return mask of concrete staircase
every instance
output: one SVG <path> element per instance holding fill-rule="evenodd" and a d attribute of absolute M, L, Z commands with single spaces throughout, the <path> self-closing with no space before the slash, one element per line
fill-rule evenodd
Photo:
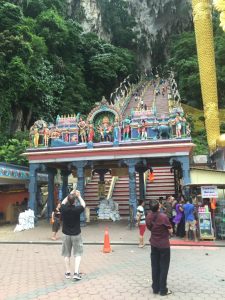
<path fill-rule="evenodd" d="M 99 205 L 98 189 L 99 175 L 97 174 L 92 177 L 91 181 L 87 183 L 85 187 L 84 198 L 87 207 L 90 208 L 90 214 L 92 219 L 96 217 L 96 210 L 95 210 Z M 105 181 L 106 183 L 105 188 L 105 192 L 106 196 L 107 196 L 110 186 L 112 178 L 112 176 L 108 174 L 106 174 L 105 177 Z"/>
<path fill-rule="evenodd" d="M 128 219 L 129 215 L 129 177 L 127 176 L 123 176 L 119 177 L 115 185 L 114 190 L 112 196 L 113 200 L 119 204 L 119 209 L 120 217 L 123 219 Z M 136 180 L 137 194 L 138 199 L 139 199 L 138 176 L 136 176 Z"/>
<path fill-rule="evenodd" d="M 154 97 L 154 87 L 149 81 L 148 86 L 143 96 L 143 100 L 144 104 L 146 104 L 148 109 L 151 109 Z M 126 109 L 123 114 L 123 116 L 124 118 L 130 115 L 132 109 L 135 110 L 138 105 L 139 101 L 135 101 L 135 97 L 133 96 L 130 101 Z"/>
<path fill-rule="evenodd" d="M 157 116 L 160 117 L 163 115 L 167 115 L 169 111 L 168 101 L 168 97 L 167 88 L 168 84 L 166 81 L 166 83 L 159 85 L 160 93 L 161 94 L 157 95 L 155 99 L 156 109 Z M 165 89 L 164 96 L 163 94 L 163 86 Z"/>
<path fill-rule="evenodd" d="M 148 109 L 150 110 L 152 107 L 153 102 L 154 98 L 154 86 L 151 84 L 149 84 L 147 89 L 143 96 L 143 101 L 145 106 L 146 103 Z"/>
<path fill-rule="evenodd" d="M 169 110 L 168 101 L 168 93 L 167 91 L 168 83 L 166 80 L 165 82 L 160 84 L 159 80 L 155 80 L 155 88 L 154 86 L 153 81 L 149 82 L 142 97 L 145 106 L 146 103 L 148 109 L 151 109 L 154 101 L 154 91 L 155 89 L 159 89 L 160 90 L 160 94 L 156 96 L 155 97 L 155 101 L 157 117 L 159 117 L 159 118 L 163 115 L 168 115 Z M 132 97 L 126 109 L 123 114 L 123 117 L 129 116 L 131 113 L 131 109 L 135 110 L 138 105 L 138 101 L 135 101 L 135 97 Z M 163 86 L 164 88 L 164 94 L 163 91 Z"/>
<path fill-rule="evenodd" d="M 154 174 L 155 178 L 153 183 L 147 180 L 146 185 L 146 211 L 150 210 L 149 209 L 149 202 L 160 197 L 166 198 L 166 196 L 175 193 L 174 180 L 174 176 L 170 171 L 170 167 L 164 166 L 166 167 L 154 167 Z M 129 215 L 129 176 L 122 176 L 116 181 L 112 196 L 113 200 L 119 204 L 119 212 L 122 219 L 128 219 Z M 99 205 L 98 192 L 98 186 L 99 176 L 95 175 L 90 182 L 86 184 L 84 197 L 86 204 L 90 209 L 92 219 L 96 217 L 96 209 Z M 105 175 L 106 187 L 106 195 L 107 195 L 112 179 L 111 175 Z M 136 174 L 136 182 L 137 202 L 139 199 L 139 181 L 138 174 Z"/>
<path fill-rule="evenodd" d="M 153 183 L 147 180 L 146 185 L 146 211 L 150 210 L 149 209 L 149 202 L 154 199 L 159 199 L 159 197 L 163 197 L 165 199 L 167 195 L 173 194 L 175 193 L 174 180 L 174 175 L 170 171 L 170 167 L 155 167 L 154 170 L 155 179 Z M 119 177 L 115 185 L 113 193 L 113 200 L 119 204 L 119 210 L 121 218 L 128 219 L 129 215 L 129 176 Z M 139 194 L 139 181 L 138 174 L 136 174 L 136 185 L 137 201 L 140 199 Z"/>
<path fill-rule="evenodd" d="M 146 202 L 148 202 L 152 200 L 159 199 L 159 197 L 163 197 L 165 199 L 167 195 L 173 195 L 175 192 L 174 179 L 174 174 L 170 172 L 170 167 L 156 167 L 158 168 L 153 168 L 154 172 L 154 182 L 147 181 L 146 188 Z"/>

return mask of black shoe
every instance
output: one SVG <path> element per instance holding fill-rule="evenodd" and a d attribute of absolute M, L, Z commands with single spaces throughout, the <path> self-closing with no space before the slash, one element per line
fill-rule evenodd
<path fill-rule="evenodd" d="M 159 291 L 154 291 L 153 289 L 153 294 L 159 294 Z"/>
<path fill-rule="evenodd" d="M 160 293 L 161 296 L 167 296 L 172 294 L 172 292 L 173 291 L 169 290 L 165 293 Z"/>
<path fill-rule="evenodd" d="M 67 272 L 69 273 L 65 273 L 65 277 L 66 279 L 70 279 L 71 277 L 71 273 Z"/>

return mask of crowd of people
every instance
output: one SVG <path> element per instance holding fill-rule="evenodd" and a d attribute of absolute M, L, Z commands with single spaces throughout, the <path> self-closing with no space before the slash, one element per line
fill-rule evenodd
<path fill-rule="evenodd" d="M 189 238 L 197 242 L 197 220 L 196 207 L 189 199 L 185 201 L 182 195 L 178 201 L 170 194 L 164 202 L 162 196 L 160 199 L 151 201 L 150 206 L 150 212 L 145 217 L 144 201 L 141 199 L 137 208 L 137 214 L 136 218 L 139 229 L 139 247 L 144 248 L 144 234 L 147 227 L 151 232 L 150 240 L 151 250 L 152 283 L 153 293 L 165 296 L 172 294 L 172 292 L 167 287 L 167 278 L 170 262 L 170 244 L 169 240 L 174 234 L 180 237 L 184 237 L 187 242 Z"/>
<path fill-rule="evenodd" d="M 187 241 L 189 237 L 189 232 L 193 232 L 191 238 L 197 241 L 196 229 L 197 227 L 196 210 L 194 204 L 189 200 L 184 201 L 184 197 L 182 195 L 178 201 L 170 194 L 165 201 L 161 196 L 158 200 L 151 201 L 150 206 L 150 210 L 146 217 L 145 210 L 145 204 L 144 200 L 140 200 L 137 210 L 136 221 L 139 228 L 139 247 L 142 248 L 145 246 L 144 239 L 146 228 L 151 231 L 150 240 L 151 250 L 152 288 L 154 294 L 159 294 L 162 296 L 166 296 L 172 293 L 167 286 L 167 278 L 170 262 L 170 244 L 169 239 L 174 235 L 184 237 Z M 53 223 L 52 228 L 53 234 L 52 239 L 55 240 L 60 226 L 60 219 L 62 219 L 62 255 L 65 261 L 65 276 L 67 279 L 72 278 L 77 281 L 82 279 L 79 270 L 83 248 L 80 225 L 80 214 L 83 213 L 86 205 L 78 190 L 73 190 L 62 202 L 58 204 L 52 214 Z M 70 259 L 72 254 L 75 257 L 74 272 L 73 276 L 71 273 Z"/>

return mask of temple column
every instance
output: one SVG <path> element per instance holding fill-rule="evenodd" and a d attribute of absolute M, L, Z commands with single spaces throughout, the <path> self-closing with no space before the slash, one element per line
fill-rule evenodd
<path fill-rule="evenodd" d="M 145 199 L 145 192 L 144 177 L 144 171 L 138 171 L 139 177 L 139 196 L 140 194 L 139 198 L 143 200 Z"/>
<path fill-rule="evenodd" d="M 84 182 L 85 184 L 84 167 L 86 166 L 87 162 L 82 161 L 78 161 L 71 164 L 75 167 L 76 167 L 77 173 L 77 190 L 79 190 L 82 198 L 84 198 L 84 186 L 85 188 Z M 81 223 L 85 224 L 86 220 L 85 213 L 82 213 L 80 219 Z"/>
<path fill-rule="evenodd" d="M 127 166 L 128 166 L 129 178 L 129 205 L 130 205 L 133 212 L 133 221 L 132 219 L 133 223 L 136 216 L 137 204 L 136 185 L 136 176 L 135 167 L 138 161 L 137 159 L 127 159 L 125 160 L 124 161 Z"/>
<path fill-rule="evenodd" d="M 35 219 L 37 215 L 37 185 L 38 187 L 37 178 L 37 172 L 40 166 L 40 164 L 35 163 L 31 163 L 29 166 L 29 195 L 28 208 L 29 208 L 34 211 Z"/>
<path fill-rule="evenodd" d="M 68 177 L 71 173 L 70 171 L 66 170 L 61 170 L 62 184 L 62 199 L 64 199 L 68 194 Z"/>
<path fill-rule="evenodd" d="M 48 177 L 48 192 L 47 209 L 47 218 L 50 219 L 52 214 L 52 212 L 54 208 L 54 178 L 57 172 L 56 169 L 50 168 L 47 169 Z"/>
<path fill-rule="evenodd" d="M 189 156 L 182 156 L 174 158 L 179 161 L 181 163 L 183 176 L 183 184 L 186 185 L 191 183 L 190 174 L 190 165 Z"/>

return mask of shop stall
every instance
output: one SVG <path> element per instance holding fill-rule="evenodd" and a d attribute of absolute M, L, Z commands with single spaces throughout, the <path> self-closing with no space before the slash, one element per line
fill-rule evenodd
<path fill-rule="evenodd" d="M 202 240 L 223 239 L 225 238 L 225 184 L 207 184 L 190 184 L 185 186 L 184 189 L 189 195 L 191 197 L 196 208 L 197 226 L 198 224 L 199 239 Z"/>

